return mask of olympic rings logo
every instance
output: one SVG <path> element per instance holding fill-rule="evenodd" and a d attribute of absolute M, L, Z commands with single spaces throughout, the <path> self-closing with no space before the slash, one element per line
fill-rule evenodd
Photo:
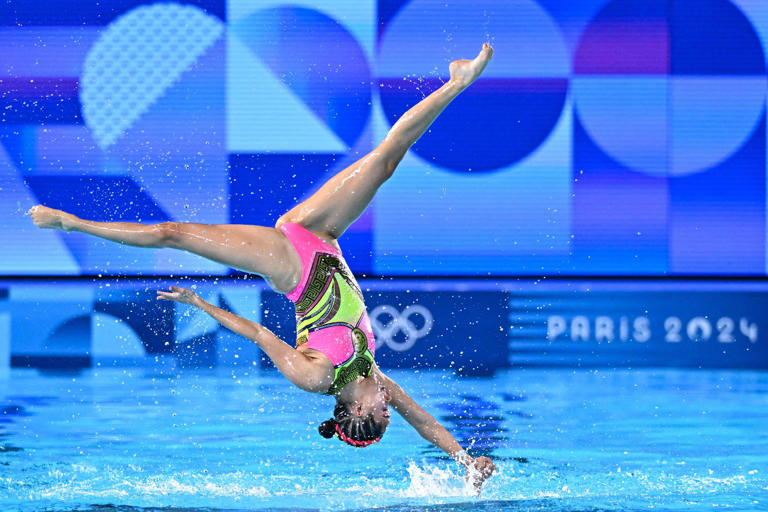
<path fill-rule="evenodd" d="M 434 322 L 433 315 L 426 307 L 419 305 L 413 305 L 406 307 L 402 313 L 392 306 L 386 305 L 380 305 L 373 309 L 369 315 L 376 341 L 376 349 L 385 344 L 391 349 L 400 352 L 406 351 L 412 348 L 418 339 L 422 338 L 430 332 Z M 423 317 L 423 324 L 420 328 L 412 319 L 419 316 Z M 405 337 L 403 342 L 395 341 L 394 337 L 401 331 Z M 379 320 L 383 315 L 385 322 Z M 386 323 L 386 317 L 392 318 Z"/>

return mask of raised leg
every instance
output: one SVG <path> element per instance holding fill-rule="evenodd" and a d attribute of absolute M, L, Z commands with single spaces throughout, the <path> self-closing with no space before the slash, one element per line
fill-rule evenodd
<path fill-rule="evenodd" d="M 39 227 L 82 232 L 120 243 L 140 247 L 156 248 L 167 247 L 185 250 L 234 268 L 261 275 L 278 291 L 287 292 L 294 288 L 301 276 L 301 264 L 297 254 L 283 233 L 274 228 L 248 225 L 214 225 L 168 222 L 152 225 L 123 222 L 100 222 L 84 220 L 65 212 L 37 205 L 29 211 L 33 221 Z"/>
<path fill-rule="evenodd" d="M 359 217 L 371 201 L 379 187 L 392 176 L 397 166 L 408 150 L 421 136 L 444 109 L 480 75 L 492 57 L 493 49 L 485 43 L 480 53 L 474 60 L 457 60 L 450 64 L 450 80 L 408 111 L 397 121 L 383 141 L 370 153 L 333 177 L 309 198 L 282 216 L 278 221 L 278 225 L 285 222 L 298 222 L 311 231 L 335 239 L 339 238 L 351 223 Z"/>

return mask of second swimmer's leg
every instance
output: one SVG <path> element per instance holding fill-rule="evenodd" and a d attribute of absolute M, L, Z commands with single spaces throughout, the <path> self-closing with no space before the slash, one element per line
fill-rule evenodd
<path fill-rule="evenodd" d="M 174 248 L 188 251 L 228 266 L 263 276 L 275 289 L 285 292 L 293 288 L 301 271 L 300 262 L 286 237 L 279 230 L 269 227 L 242 225 L 217 225 L 171 222 L 150 225 L 126 222 L 101 222 L 85 220 L 68 213 L 38 205 L 30 211 L 35 224 L 40 227 L 82 232 L 108 240 L 137 247 L 158 248 Z"/>
<path fill-rule="evenodd" d="M 282 216 L 278 222 L 298 222 L 311 231 L 324 234 L 333 239 L 339 238 L 351 223 L 359 217 L 371 201 L 379 187 L 389 178 L 410 147 L 415 143 L 444 109 L 481 74 L 491 58 L 493 49 L 485 43 L 480 53 L 474 60 L 460 60 L 452 62 L 450 68 L 450 80 L 405 113 L 393 126 L 384 140 L 370 153 L 333 177 L 308 199 Z"/>

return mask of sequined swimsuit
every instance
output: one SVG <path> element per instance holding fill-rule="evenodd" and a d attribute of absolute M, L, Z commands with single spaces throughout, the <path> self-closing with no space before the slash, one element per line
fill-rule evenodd
<path fill-rule="evenodd" d="M 334 367 L 334 380 L 326 394 L 337 394 L 345 385 L 360 376 L 366 377 L 371 374 L 374 360 L 375 344 L 373 333 L 360 288 L 339 251 L 297 223 L 285 223 L 279 227 L 299 254 L 302 267 L 302 277 L 297 287 L 286 295 L 295 305 L 297 328 L 297 347 L 303 345 L 321 352 L 328 357 Z"/>

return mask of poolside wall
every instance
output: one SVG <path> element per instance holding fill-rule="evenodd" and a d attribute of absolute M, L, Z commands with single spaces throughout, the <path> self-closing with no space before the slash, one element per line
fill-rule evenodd
<path fill-rule="evenodd" d="M 555 281 L 403 280 L 361 280 L 377 340 L 377 361 L 381 367 L 450 368 L 467 375 L 488 374 L 500 368 L 546 366 L 585 367 L 619 367 L 664 366 L 719 368 L 768 368 L 768 325 L 764 312 L 768 310 L 768 283 L 739 281 L 640 280 Z M 164 369 L 230 367 L 258 371 L 271 365 L 254 344 L 224 329 L 203 313 L 188 306 L 156 301 L 155 291 L 176 284 L 195 288 L 206 300 L 265 325 L 289 343 L 296 334 L 292 306 L 284 297 L 271 291 L 260 282 L 240 279 L 110 279 L 54 280 L 32 279 L 0 280 L 0 378 L 8 365 L 52 370 L 110 366 L 153 365 Z"/>

